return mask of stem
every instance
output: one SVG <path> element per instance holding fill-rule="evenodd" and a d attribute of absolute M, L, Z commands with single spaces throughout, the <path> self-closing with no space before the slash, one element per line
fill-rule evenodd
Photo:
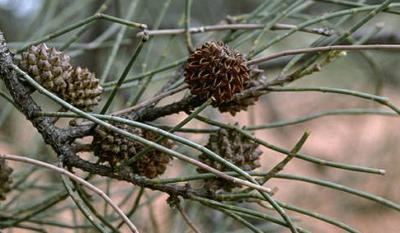
<path fill-rule="evenodd" d="M 372 5 L 357 8 L 338 11 L 315 18 L 313 18 L 297 25 L 297 27 L 275 38 L 267 43 L 257 50 L 255 51 L 254 56 L 259 54 L 272 45 L 282 40 L 287 37 L 304 28 L 322 21 L 351 14 L 361 13 L 362 12 L 374 10 L 381 7 L 381 5 Z M 389 7 L 392 7 L 399 6 L 400 4 L 394 3 L 395 4 L 390 4 Z"/>
<path fill-rule="evenodd" d="M 237 221 L 243 224 L 244 225 L 253 232 L 256 233 L 263 233 L 263 231 L 259 229 L 255 226 L 239 215 L 233 212 L 234 211 L 229 211 L 223 208 L 214 208 L 222 212 L 231 217 Z"/>
<path fill-rule="evenodd" d="M 139 192 L 134 202 L 134 205 L 133 206 L 127 214 L 128 218 L 129 218 L 134 214 L 138 207 L 140 202 L 141 198 L 143 195 L 145 189 L 142 187 L 141 187 Z M 122 221 L 117 225 L 117 229 L 121 228 L 124 222 Z"/>
<path fill-rule="evenodd" d="M 368 6 L 368 4 L 361 3 L 361 2 L 354 1 L 336 0 L 313 0 L 319 2 L 323 2 L 335 4 L 340 5 L 351 7 L 359 7 Z M 387 12 L 388 13 L 400 15 L 400 11 L 389 9 L 384 9 L 383 12 Z"/>
<path fill-rule="evenodd" d="M 100 78 L 100 83 L 104 83 L 111 69 L 111 67 L 119 49 L 124 36 L 127 29 L 127 26 L 121 26 L 121 27 L 113 44 L 113 46 L 110 55 L 109 55 L 104 69 L 102 74 Z M 132 1 L 131 5 L 128 7 L 128 11 L 126 16 L 126 20 L 130 20 L 132 17 L 135 11 L 136 7 L 138 1 Z"/>
<path fill-rule="evenodd" d="M 130 70 L 132 66 L 136 60 L 142 49 L 146 40 L 142 39 L 137 46 L 131 58 L 125 68 L 123 72 L 117 82 L 108 99 L 101 111 L 101 115 L 102 114 L 106 113 L 112 102 L 118 90 L 124 81 Z"/>
<path fill-rule="evenodd" d="M 278 121 L 263 125 L 251 126 L 245 127 L 246 130 L 258 130 L 288 126 L 297 124 L 302 123 L 326 116 L 347 115 L 365 115 L 369 114 L 374 115 L 380 115 L 385 116 L 398 117 L 398 114 L 391 111 L 384 111 L 377 109 L 361 109 L 352 108 L 350 109 L 339 109 L 327 111 L 319 112 L 304 116 L 288 120 L 284 120 Z"/>
<path fill-rule="evenodd" d="M 120 18 L 109 15 L 107 14 L 99 13 L 95 15 L 98 16 L 96 17 L 103 19 L 113 22 L 114 22 L 125 25 L 131 27 L 142 29 L 142 30 L 147 29 L 147 25 L 145 24 L 134 22 L 128 20 L 120 19 Z"/>
<path fill-rule="evenodd" d="M 76 176 L 76 175 L 56 166 L 40 161 L 26 157 L 18 156 L 16 155 L 0 154 L 0 158 L 27 163 L 53 170 L 63 175 L 67 176 L 73 180 L 83 185 L 103 198 L 121 217 L 132 231 L 133 232 L 138 232 L 137 228 L 133 225 L 133 224 L 126 216 L 120 208 L 114 204 L 112 200 L 102 191 L 90 183 L 80 177 Z"/>
<path fill-rule="evenodd" d="M 317 47 L 298 49 L 288 50 L 281 52 L 253 59 L 248 61 L 247 64 L 250 65 L 258 64 L 274 59 L 285 56 L 300 54 L 307 53 L 311 53 L 327 51 L 342 50 L 352 51 L 355 50 L 389 50 L 387 51 L 394 50 L 400 50 L 400 45 L 396 44 L 379 44 L 377 45 L 335 45 L 329 46 Z"/>
<path fill-rule="evenodd" d="M 267 174 L 263 179 L 261 183 L 265 183 L 271 178 L 277 174 L 281 171 L 282 171 L 285 166 L 293 159 L 303 146 L 309 136 L 309 132 L 305 132 L 299 140 L 294 147 L 290 152 L 290 154 L 286 156 L 283 160 L 274 166 Z"/>
<path fill-rule="evenodd" d="M 320 87 L 310 88 L 306 87 L 286 88 L 279 88 L 267 87 L 266 90 L 274 91 L 279 92 L 304 92 L 313 91 L 320 92 L 335 93 L 354 96 L 359 97 L 365 99 L 372 100 L 376 102 L 386 106 L 390 108 L 398 114 L 400 115 L 400 109 L 390 102 L 387 97 L 378 96 L 366 93 L 355 91 L 343 89 L 335 88 Z"/>
<path fill-rule="evenodd" d="M 194 233 L 201 233 L 201 232 L 193 223 L 190 218 L 181 206 L 180 204 L 177 204 L 176 207 L 186 223 Z"/>
<path fill-rule="evenodd" d="M 70 45 L 80 38 L 80 36 L 86 32 L 89 28 L 89 26 L 94 22 L 92 21 L 91 23 L 87 24 L 76 33 L 76 34 L 69 38 L 69 40 L 62 45 L 60 49 L 62 51 L 66 50 Z M 96 12 L 97 13 L 103 13 L 106 9 L 107 11 L 108 5 L 111 0 L 105 0 L 104 2 L 99 8 Z"/>
<path fill-rule="evenodd" d="M 193 52 L 194 51 L 193 46 L 190 30 L 191 11 L 192 0 L 186 0 L 185 3 L 185 39 L 187 46 L 189 52 Z"/>
<path fill-rule="evenodd" d="M 215 31 L 238 30 L 251 30 L 249 31 L 263 29 L 265 26 L 265 24 L 245 23 L 241 24 L 236 24 L 214 25 L 208 25 L 197 27 L 193 27 L 189 28 L 190 34 L 194 34 L 210 32 Z M 176 28 L 172 29 L 168 29 L 150 30 L 145 32 L 150 36 L 155 36 L 176 35 L 188 33 L 187 32 L 186 28 Z M 304 28 L 299 31 L 320 35 L 327 36 L 333 35 L 333 32 L 322 28 Z M 271 26 L 270 30 L 289 30 L 297 28 L 296 25 L 280 23 L 277 23 Z M 144 32 L 139 32 L 136 36 L 141 36 Z"/>
<path fill-rule="evenodd" d="M 127 78 L 124 83 L 128 83 L 142 79 L 148 76 L 152 75 L 168 70 L 176 67 L 186 62 L 186 58 L 183 58 L 171 63 L 156 69 L 138 75 L 131 78 Z M 117 83 L 117 81 L 112 81 L 105 83 L 102 85 L 104 88 L 111 87 L 115 87 Z"/>
<path fill-rule="evenodd" d="M 201 197 L 195 196 L 190 196 L 189 198 L 191 199 L 212 207 L 212 208 L 217 207 L 223 208 L 229 210 L 247 214 L 255 217 L 263 219 L 276 224 L 288 227 L 288 224 L 274 217 L 272 217 L 266 214 L 260 213 L 260 212 L 232 205 L 221 203 L 217 201 Z M 296 227 L 296 231 L 300 229 L 300 232 L 305 232 L 300 228 Z"/>
<path fill-rule="evenodd" d="M 103 224 L 97 222 L 93 216 L 93 212 L 88 208 L 80 196 L 76 193 L 74 191 L 72 187 L 72 184 L 68 183 L 67 177 L 61 176 L 63 184 L 69 195 L 75 204 L 82 213 L 86 218 L 96 229 L 102 233 L 106 233 L 108 232 Z"/>
<path fill-rule="evenodd" d="M 58 37 L 85 25 L 89 24 L 95 20 L 102 19 L 118 23 L 129 26 L 130 27 L 134 27 L 142 29 L 146 29 L 147 25 L 129 21 L 120 19 L 115 17 L 100 13 L 98 13 L 94 15 L 82 20 L 75 23 L 65 28 L 50 34 L 40 39 L 34 41 L 26 45 L 17 51 L 17 53 L 19 53 L 25 50 L 30 47 L 30 46 L 39 44 L 44 42 Z"/>

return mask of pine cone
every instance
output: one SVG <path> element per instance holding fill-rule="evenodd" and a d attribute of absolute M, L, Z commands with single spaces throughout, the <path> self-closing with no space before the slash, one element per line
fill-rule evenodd
<path fill-rule="evenodd" d="M 11 187 L 12 180 L 10 176 L 13 170 L 11 169 L 13 168 L 8 167 L 5 159 L 0 159 L 0 201 L 1 201 L 5 200 L 5 196 L 11 189 L 10 185 Z"/>
<path fill-rule="evenodd" d="M 249 106 L 254 105 L 262 94 L 260 93 L 254 93 L 254 94 L 246 98 L 241 99 L 235 98 L 234 98 L 230 101 L 219 104 L 214 104 L 213 106 L 218 108 L 220 112 L 228 112 L 233 116 L 234 116 L 239 112 L 243 110 L 246 111 Z M 250 71 L 250 79 L 245 88 L 246 89 L 248 89 L 262 85 L 266 83 L 267 79 L 262 73 L 262 69 L 261 71 L 256 68 Z"/>
<path fill-rule="evenodd" d="M 59 51 L 54 48 L 49 48 L 43 43 L 36 46 L 32 46 L 26 51 L 22 53 L 22 57 L 19 66 L 20 64 L 21 69 L 28 73 L 31 76 L 38 82 L 47 89 L 57 94 L 66 88 L 66 79 L 68 78 L 71 71 L 71 66 L 69 62 L 70 57 L 66 55 Z"/>
<path fill-rule="evenodd" d="M 99 84 L 99 80 L 86 68 L 83 69 L 79 67 L 73 68 L 69 62 L 70 57 L 53 48 L 49 48 L 43 43 L 37 46 L 31 46 L 27 51 L 22 53 L 22 58 L 20 62 L 20 67 L 25 71 L 44 87 L 50 91 L 56 94 L 66 101 L 79 108 L 86 110 L 91 110 L 93 106 L 97 105 L 100 100 L 100 96 L 102 92 L 102 88 Z"/>
<path fill-rule="evenodd" d="M 140 143 L 129 139 L 122 135 L 110 131 L 101 127 L 97 127 L 95 131 L 94 137 L 92 145 L 93 145 L 94 155 L 100 158 L 102 162 L 107 161 L 112 167 L 117 166 L 122 162 L 134 156 L 145 148 L 148 147 Z M 156 150 L 152 150 L 137 160 L 131 165 L 134 173 L 151 178 L 157 177 L 165 172 L 168 164 L 172 159 L 169 155 L 163 153 Z M 126 126 L 127 125 L 117 125 L 117 127 L 136 135 L 140 136 L 148 140 L 155 141 L 158 137 L 158 135 L 152 132 Z M 164 147 L 171 148 L 173 144 L 168 140 L 163 140 L 161 143 Z"/>
<path fill-rule="evenodd" d="M 61 97 L 68 102 L 77 107 L 88 111 L 92 110 L 93 106 L 97 105 L 101 99 L 102 88 L 99 84 L 99 80 L 96 78 L 94 73 L 92 73 L 86 68 L 76 67 L 71 73 L 67 81 L 67 87 L 61 93 Z"/>
<path fill-rule="evenodd" d="M 239 167 L 243 170 L 248 171 L 254 170 L 260 166 L 259 162 L 259 158 L 262 152 L 258 147 L 259 145 L 251 141 L 234 130 L 226 129 L 221 129 L 210 135 L 209 141 L 206 147 L 217 154 Z M 205 188 L 211 191 L 215 191 L 222 189 L 226 191 L 230 191 L 236 187 L 240 187 L 238 185 L 219 178 L 214 179 L 205 179 Z M 230 169 L 221 163 L 212 159 L 204 153 L 199 156 L 199 160 L 220 171 L 229 171 Z M 202 173 L 207 172 L 198 168 L 198 172 Z"/>
<path fill-rule="evenodd" d="M 242 91 L 246 85 L 249 78 L 249 70 L 243 57 L 238 51 L 230 48 L 222 42 L 207 42 L 193 52 L 188 58 L 184 73 L 186 83 L 188 84 L 192 94 L 207 98 L 213 97 L 216 103 L 220 103 L 228 101 L 232 99 L 233 95 Z"/>

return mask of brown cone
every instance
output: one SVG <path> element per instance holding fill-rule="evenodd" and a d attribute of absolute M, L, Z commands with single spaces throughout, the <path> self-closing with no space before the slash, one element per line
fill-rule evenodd
<path fill-rule="evenodd" d="M 231 100 L 234 94 L 241 92 L 246 85 L 249 78 L 249 70 L 243 57 L 238 51 L 230 48 L 222 42 L 210 41 L 212 42 L 207 42 L 193 52 L 188 58 L 184 73 L 186 83 L 188 84 L 192 94 L 206 98 L 213 97 L 217 104 Z"/>
<path fill-rule="evenodd" d="M 19 66 L 26 72 L 31 76 L 38 82 L 47 89 L 55 93 L 59 93 L 66 88 L 66 79 L 68 78 L 71 71 L 71 66 L 69 62 L 70 57 L 66 55 L 59 51 L 54 48 L 49 48 L 43 43 L 36 46 L 32 46 L 26 51 L 22 53 L 22 57 Z"/>
<path fill-rule="evenodd" d="M 5 200 L 6 198 L 6 193 L 7 193 L 11 190 L 11 186 L 12 180 L 10 176 L 13 170 L 11 169 L 13 168 L 8 167 L 7 163 L 5 159 L 0 159 L 0 201 Z"/>
<path fill-rule="evenodd" d="M 94 137 L 92 145 L 93 145 L 94 155 L 98 157 L 103 161 L 107 161 L 112 167 L 117 166 L 122 162 L 133 157 L 138 153 L 143 150 L 146 146 L 136 141 L 130 140 L 125 136 L 112 132 L 101 127 L 97 127 L 95 131 Z M 152 149 L 151 151 L 137 159 L 131 166 L 134 173 L 149 178 L 154 178 L 164 173 L 168 164 L 172 159 L 169 155 Z M 158 135 L 152 132 L 125 126 L 127 125 L 118 125 L 118 127 L 133 134 L 135 134 L 151 141 L 156 141 Z M 168 140 L 163 140 L 160 144 L 168 148 L 172 148 L 172 143 Z"/>
<path fill-rule="evenodd" d="M 262 153 L 258 148 L 259 145 L 244 137 L 244 136 L 233 130 L 225 129 L 221 129 L 210 135 L 209 141 L 206 147 L 220 156 L 246 171 L 250 171 L 260 167 L 259 158 Z M 205 180 L 205 188 L 211 191 L 215 191 L 222 189 L 226 191 L 230 191 L 236 187 L 240 187 L 238 185 L 219 178 L 214 179 L 209 179 Z M 229 171 L 230 169 L 221 163 L 212 159 L 208 155 L 203 153 L 199 156 L 199 160 L 220 171 Z M 197 170 L 202 173 L 207 172 L 201 169 Z"/>
<path fill-rule="evenodd" d="M 71 73 L 67 81 L 67 86 L 61 94 L 62 98 L 73 105 L 81 109 L 87 110 L 91 111 L 94 106 L 98 104 L 101 99 L 101 94 L 103 90 L 99 83 L 99 80 L 96 78 L 94 73 L 92 73 L 86 68 L 76 67 Z"/>
<path fill-rule="evenodd" d="M 43 43 L 36 46 L 31 46 L 27 51 L 23 52 L 19 66 L 44 87 L 50 91 L 56 94 L 64 100 L 81 109 L 90 111 L 100 100 L 100 96 L 102 92 L 102 88 L 99 84 L 99 80 L 86 68 L 73 68 L 69 62 L 70 57 L 53 48 L 49 48 Z"/>

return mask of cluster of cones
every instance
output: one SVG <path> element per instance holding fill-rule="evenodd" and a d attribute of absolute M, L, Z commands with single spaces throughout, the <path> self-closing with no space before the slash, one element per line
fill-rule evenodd
<path fill-rule="evenodd" d="M 189 57 L 184 71 L 185 79 L 192 94 L 213 99 L 213 106 L 218 108 L 221 112 L 229 112 L 233 115 L 258 101 L 258 95 L 239 100 L 234 98 L 234 95 L 246 89 L 260 85 L 265 82 L 264 76 L 250 71 L 244 57 L 237 51 L 220 42 L 211 41 L 204 44 L 193 52 Z M 48 48 L 44 43 L 37 46 L 31 46 L 22 56 L 20 67 L 46 88 L 75 106 L 85 110 L 91 110 L 100 100 L 102 89 L 97 78 L 87 68 L 73 67 L 69 62 L 69 57 L 54 48 Z M 105 128 L 99 126 L 94 130 L 92 148 L 95 156 L 99 157 L 101 161 L 109 163 L 113 168 L 134 158 L 134 161 L 130 163 L 133 173 L 150 178 L 156 177 L 164 173 L 169 163 L 172 159 L 169 155 L 155 150 L 150 150 L 139 157 L 134 157 L 147 148 L 141 143 L 129 139 L 122 135 L 113 132 Z M 258 145 L 250 141 L 234 130 L 221 129 L 212 134 L 206 147 L 218 154 L 223 158 L 244 170 L 249 171 L 259 167 L 259 158 L 262 152 L 258 149 Z M 157 141 L 158 135 L 152 132 L 136 128 L 129 127 L 121 124 L 116 127 L 144 138 L 158 143 L 167 148 L 171 148 L 172 144 L 169 140 Z M 238 186 L 237 185 L 217 178 L 205 180 L 205 187 L 212 192 L 221 189 L 228 191 Z M 229 171 L 227 166 L 209 158 L 206 154 L 200 154 L 199 160 L 221 171 Z M 206 171 L 199 168 L 198 172 L 202 173 Z"/>
<path fill-rule="evenodd" d="M 102 88 L 94 73 L 92 73 L 86 68 L 74 67 L 69 63 L 70 57 L 54 48 L 49 48 L 43 43 L 36 46 L 32 46 L 26 51 L 22 53 L 22 57 L 20 61 L 19 66 L 43 86 L 71 104 L 81 109 L 90 111 L 94 106 L 98 104 L 101 98 Z"/>

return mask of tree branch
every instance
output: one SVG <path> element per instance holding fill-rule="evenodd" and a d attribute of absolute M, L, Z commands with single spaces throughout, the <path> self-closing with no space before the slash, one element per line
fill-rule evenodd
<path fill-rule="evenodd" d="M 13 99 L 17 108 L 20 110 L 39 132 L 42 136 L 46 144 L 51 146 L 58 156 L 64 157 L 64 164 L 69 167 L 74 167 L 90 173 L 126 181 L 136 185 L 178 196 L 186 197 L 192 195 L 209 196 L 205 191 L 191 189 L 190 187 L 186 187 L 173 185 L 154 185 L 150 183 L 148 179 L 132 174 L 130 171 L 122 169 L 117 172 L 107 166 L 95 164 L 84 160 L 75 154 L 71 142 L 79 136 L 86 136 L 89 132 L 91 126 L 78 126 L 67 129 L 60 129 L 53 124 L 51 117 L 38 116 L 38 113 L 42 111 L 39 105 L 32 99 L 30 95 L 32 91 L 31 87 L 22 82 L 23 77 L 12 68 L 13 64 L 13 56 L 7 47 L 3 34 L 0 31 L 0 75 L 3 80 Z M 154 116 L 145 111 L 139 115 L 137 116 Z M 171 111 L 167 109 L 162 112 Z"/>

